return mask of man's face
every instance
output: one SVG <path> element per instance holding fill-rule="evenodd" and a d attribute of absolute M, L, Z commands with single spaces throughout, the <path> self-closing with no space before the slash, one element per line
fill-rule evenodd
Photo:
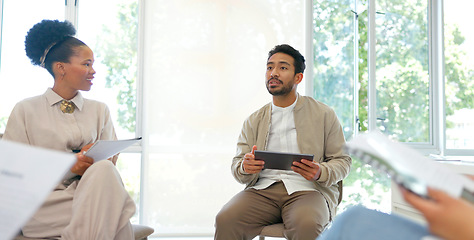
<path fill-rule="evenodd" d="M 295 82 L 297 75 L 295 74 L 294 59 L 290 55 L 283 53 L 276 53 L 269 58 L 267 63 L 266 78 L 266 86 L 269 93 L 275 96 L 287 95 L 289 93 L 296 87 Z"/>

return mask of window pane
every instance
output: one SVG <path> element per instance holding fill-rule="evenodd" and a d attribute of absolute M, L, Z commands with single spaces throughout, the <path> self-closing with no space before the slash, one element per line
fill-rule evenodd
<path fill-rule="evenodd" d="M 359 119 L 358 130 L 364 132 L 367 128 L 367 7 L 367 1 L 340 0 L 338 1 L 314 1 L 314 62 L 315 66 L 314 91 L 315 99 L 319 100 L 334 108 L 343 126 L 346 139 L 350 139 L 355 133 L 354 127 L 355 115 L 357 113 Z M 386 212 L 390 212 L 390 200 L 389 193 L 390 183 L 387 175 L 379 173 L 358 159 L 354 158 L 350 174 L 344 181 L 344 193 L 343 200 L 338 209 L 342 212 L 350 206 L 362 204 L 368 207 Z M 356 97 L 359 102 L 358 112 L 355 113 L 354 108 Z M 354 88 L 356 88 L 358 95 L 354 96 Z M 356 84 L 354 78 L 358 79 Z"/>
<path fill-rule="evenodd" d="M 116 166 L 122 178 L 125 187 L 129 194 L 136 204 L 136 210 L 135 215 L 131 218 L 131 222 L 135 224 L 139 224 L 139 219 L 140 185 L 141 160 L 141 153 L 121 153 L 118 158 Z"/>
<path fill-rule="evenodd" d="M 93 51 L 95 60 L 93 67 L 96 71 L 93 82 L 93 88 L 88 92 L 82 92 L 85 97 L 106 103 L 110 109 L 118 139 L 127 139 L 135 136 L 136 126 L 137 47 L 138 27 L 138 0 L 103 0 L 99 1 L 89 0 L 80 0 L 78 8 L 78 38 L 85 42 Z M 141 153 L 120 153 L 117 165 L 126 189 L 136 204 L 136 214 L 131 218 L 132 223 L 139 223 L 140 201 Z"/>
<path fill-rule="evenodd" d="M 474 3 L 458 0 L 451 0 L 449 1 L 444 1 L 444 35 L 445 57 L 445 71 L 446 83 L 445 87 L 446 99 L 446 147 L 452 149 L 474 149 L 474 115 L 474 30 L 472 27 L 472 14 L 471 10 L 474 5 Z"/>
<path fill-rule="evenodd" d="M 403 0 L 377 0 L 376 35 L 377 39 L 376 52 L 377 104 L 377 125 L 380 130 L 393 138 L 403 142 L 430 142 L 430 115 L 428 59 L 428 31 L 427 0 L 413 0 L 409 1 Z"/>
<path fill-rule="evenodd" d="M 83 93 L 85 97 L 98 100 L 106 103 L 111 111 L 116 131 L 119 138 L 131 138 L 135 136 L 136 122 L 136 88 L 137 68 L 138 0 L 104 0 L 100 1 L 90 0 L 81 0 L 79 3 L 78 37 L 88 45 L 93 50 L 95 59 L 94 66 L 96 72 L 91 91 Z"/>
<path fill-rule="evenodd" d="M 287 43 L 304 53 L 304 0 L 249 0 L 227 1 L 203 0 L 198 1 L 180 0 L 146 0 L 145 50 L 144 77 L 145 114 L 144 139 L 148 140 L 144 150 L 144 180 L 144 223 L 154 227 L 156 236 L 199 235 L 213 236 L 215 215 L 232 197 L 245 188 L 232 177 L 230 168 L 236 147 L 236 142 L 245 118 L 272 99 L 265 87 L 265 71 L 268 51 L 277 44 Z"/>
<path fill-rule="evenodd" d="M 25 98 L 43 94 L 47 88 L 53 86 L 53 79 L 49 73 L 44 69 L 38 66 L 33 66 L 26 55 L 24 43 L 27 32 L 33 25 L 44 19 L 55 19 L 64 20 L 64 1 L 51 0 L 37 1 L 27 1 L 27 7 L 25 7 L 25 1 L 19 1 L 9 0 L 3 2 L 2 34 L 0 56 L 0 82 L 3 91 L 0 95 L 0 133 L 4 132 L 7 119 L 11 111 L 16 103 Z"/>
<path fill-rule="evenodd" d="M 354 133 L 354 93 L 354 23 L 353 0 L 342 0 L 340 1 L 314 1 L 314 97 L 315 99 L 331 106 L 336 112 L 343 126 L 345 137 L 350 138 Z"/>

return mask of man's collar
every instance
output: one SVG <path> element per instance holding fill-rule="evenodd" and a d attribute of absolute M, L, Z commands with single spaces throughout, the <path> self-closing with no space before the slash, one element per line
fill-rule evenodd
<path fill-rule="evenodd" d="M 272 100 L 272 109 L 293 109 L 296 105 L 298 101 L 299 97 L 299 95 L 297 92 L 296 97 L 296 98 L 294 102 L 290 105 L 286 107 L 282 107 L 276 106 L 273 102 Z"/>

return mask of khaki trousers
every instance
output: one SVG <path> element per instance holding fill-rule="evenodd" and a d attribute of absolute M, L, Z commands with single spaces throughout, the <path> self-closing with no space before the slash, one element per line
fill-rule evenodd
<path fill-rule="evenodd" d="M 314 240 L 325 228 L 329 222 L 329 210 L 326 201 L 320 192 L 314 191 L 304 191 L 298 192 L 288 195 L 283 183 L 278 182 L 265 189 L 261 190 L 257 190 L 249 188 L 239 193 L 230 200 L 221 210 L 216 217 L 216 221 L 215 225 L 216 229 L 214 239 L 221 240 L 243 240 L 252 239 L 259 234 L 264 226 L 280 222 L 283 222 L 285 227 L 284 234 L 287 239 L 296 240 Z"/>
<path fill-rule="evenodd" d="M 133 230 L 129 220 L 133 215 L 135 211 L 135 204 L 124 188 L 122 181 L 118 172 L 112 162 L 105 160 L 94 163 L 91 167 L 90 166 L 80 180 L 72 183 L 68 186 L 61 185 L 50 194 L 42 206 L 22 229 L 23 234 L 27 237 L 38 238 L 83 239 L 105 239 L 129 240 L 134 239 Z"/>

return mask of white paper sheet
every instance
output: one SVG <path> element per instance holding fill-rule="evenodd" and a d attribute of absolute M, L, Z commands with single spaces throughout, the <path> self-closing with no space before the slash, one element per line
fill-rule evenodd
<path fill-rule="evenodd" d="M 76 160 L 76 156 L 73 154 L 54 151 L 2 140 L 0 144 L 0 240 L 8 240 L 13 239 L 20 229 L 29 219 L 42 204 L 44 200 L 69 170 Z"/>
<path fill-rule="evenodd" d="M 442 190 L 454 197 L 460 197 L 464 189 L 472 193 L 474 186 L 474 182 L 466 177 L 456 173 L 450 169 L 435 161 L 424 156 L 415 150 L 403 144 L 391 141 L 383 134 L 374 131 L 356 136 L 353 140 L 349 141 L 345 146 L 349 149 L 358 150 L 370 155 L 374 156 L 373 160 L 377 160 L 374 164 L 381 164 L 375 168 L 388 164 L 395 173 L 386 172 L 390 175 L 402 175 L 409 176 L 426 186 Z"/>
<path fill-rule="evenodd" d="M 88 151 L 86 151 L 84 155 L 93 158 L 95 162 L 107 159 L 113 156 L 127 148 L 135 143 L 138 143 L 141 139 L 141 137 L 138 138 L 122 140 L 100 140 L 95 143 Z"/>

